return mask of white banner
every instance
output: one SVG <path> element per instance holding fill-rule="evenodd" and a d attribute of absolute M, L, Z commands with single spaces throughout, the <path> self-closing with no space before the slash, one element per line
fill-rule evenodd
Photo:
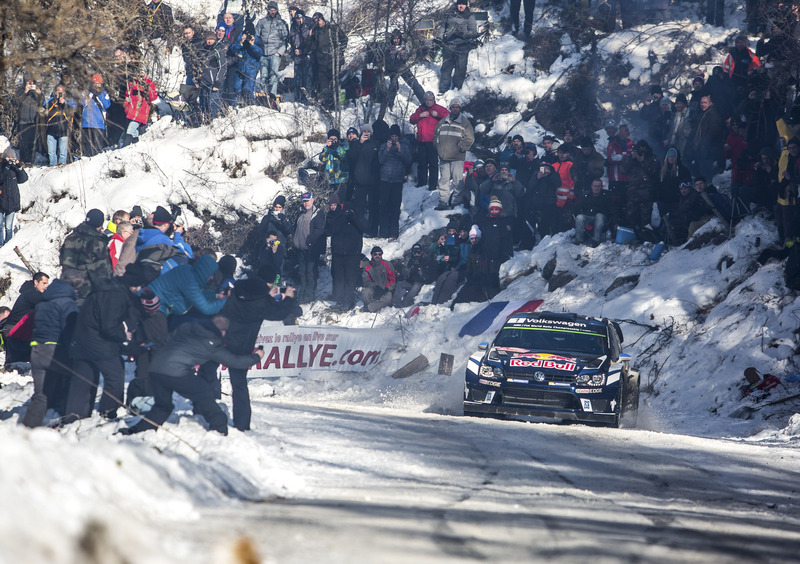
<path fill-rule="evenodd" d="M 286 326 L 270 322 L 263 322 L 255 346 L 263 346 L 265 355 L 261 362 L 251 367 L 247 377 L 297 376 L 307 371 L 320 371 L 363 372 L 371 369 L 379 362 L 394 333 L 393 329 L 357 329 L 334 326 Z"/>

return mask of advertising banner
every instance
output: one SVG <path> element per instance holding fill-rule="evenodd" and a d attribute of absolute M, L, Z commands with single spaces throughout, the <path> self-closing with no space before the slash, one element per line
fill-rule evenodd
<path fill-rule="evenodd" d="M 394 333 L 393 329 L 360 329 L 332 326 L 286 326 L 265 321 L 261 327 L 255 346 L 263 346 L 265 354 L 261 362 L 253 366 L 248 372 L 248 377 L 265 377 L 296 376 L 308 371 L 324 371 L 363 372 L 372 369 L 380 360 Z"/>

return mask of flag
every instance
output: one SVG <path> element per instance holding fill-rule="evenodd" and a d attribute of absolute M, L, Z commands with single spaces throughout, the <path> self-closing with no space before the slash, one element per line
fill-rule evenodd
<path fill-rule="evenodd" d="M 544 301 L 540 299 L 525 302 L 521 301 L 510 301 L 492 302 L 487 305 L 464 325 L 459 332 L 459 338 L 466 335 L 475 336 L 498 331 L 512 314 L 523 312 L 534 312 Z"/>

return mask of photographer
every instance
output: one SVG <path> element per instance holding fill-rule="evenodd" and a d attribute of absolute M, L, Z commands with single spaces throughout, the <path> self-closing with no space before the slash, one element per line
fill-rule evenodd
<path fill-rule="evenodd" d="M 11 147 L 8 147 L 3 153 L 0 163 L 0 247 L 13 237 L 13 224 L 15 213 L 20 210 L 20 195 L 18 185 L 27 181 L 28 176 Z"/>
<path fill-rule="evenodd" d="M 20 152 L 20 158 L 23 163 L 30 164 L 34 162 L 36 138 L 37 122 L 42 109 L 43 95 L 39 87 L 31 77 L 25 75 L 25 84 L 23 89 L 19 91 L 15 101 L 18 119 L 17 123 L 18 141 Z"/>
<path fill-rule="evenodd" d="M 379 217 L 377 233 L 379 237 L 388 237 L 391 242 L 399 237 L 399 221 L 402 199 L 403 184 L 405 180 L 407 168 L 411 166 L 412 158 L 411 148 L 407 140 L 401 137 L 401 131 L 399 125 L 395 124 L 390 127 L 390 138 L 385 144 L 381 145 L 378 154 L 378 158 L 380 165 L 380 176 Z"/>
<path fill-rule="evenodd" d="M 327 142 L 320 155 L 320 160 L 325 166 L 325 171 L 327 175 L 331 190 L 340 193 L 340 198 L 343 193 L 349 179 L 349 167 L 347 157 L 349 146 L 347 142 L 340 142 L 340 134 L 339 129 L 329 129 Z"/>
<path fill-rule="evenodd" d="M 234 94 L 242 105 L 251 105 L 255 104 L 254 94 L 256 86 L 256 79 L 264 52 L 260 38 L 250 33 L 242 33 L 230 47 L 230 51 L 237 56 L 236 71 L 232 78 Z"/>
<path fill-rule="evenodd" d="M 76 107 L 75 101 L 67 98 L 65 84 L 58 84 L 53 95 L 44 105 L 46 114 L 47 146 L 50 166 L 67 163 L 68 145 L 73 113 Z"/>
<path fill-rule="evenodd" d="M 267 235 L 266 239 L 259 252 L 257 264 L 258 271 L 265 266 L 271 267 L 279 274 L 283 277 L 283 266 L 286 254 L 286 247 L 285 242 L 281 241 L 277 233 L 271 230 Z"/>

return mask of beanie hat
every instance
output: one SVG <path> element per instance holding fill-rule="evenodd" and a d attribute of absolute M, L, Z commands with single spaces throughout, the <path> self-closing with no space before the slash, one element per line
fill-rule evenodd
<path fill-rule="evenodd" d="M 86 214 L 85 222 L 91 227 L 96 229 L 102 226 L 105 220 L 103 212 L 98 209 L 92 209 Z"/>
<path fill-rule="evenodd" d="M 483 160 L 479 159 L 474 162 L 474 168 L 486 166 Z"/>
<path fill-rule="evenodd" d="M 126 285 L 132 287 L 139 287 L 144 286 L 152 280 L 147 275 L 143 266 L 139 263 L 131 263 L 126 266 L 125 272 L 121 278 Z"/>
<path fill-rule="evenodd" d="M 7 159 L 16 160 L 17 158 L 17 154 L 13 147 L 9 145 L 3 152 L 3 156 Z"/>
<path fill-rule="evenodd" d="M 218 262 L 219 271 L 221 272 L 224 278 L 233 278 L 235 272 L 237 267 L 237 261 L 235 257 L 231 255 L 224 255 Z"/>
<path fill-rule="evenodd" d="M 303 10 L 299 8 L 294 7 L 295 8 L 295 13 L 294 18 L 303 17 L 305 17 L 305 14 Z M 292 6 L 291 5 L 289 9 L 290 10 L 294 8 Z"/>
<path fill-rule="evenodd" d="M 489 209 L 496 208 L 503 209 L 503 205 L 502 204 L 496 196 L 492 196 L 491 200 L 488 206 Z"/>
<path fill-rule="evenodd" d="M 275 198 L 273 202 L 273 206 L 278 205 L 279 205 L 285 208 L 286 204 L 286 197 L 282 195 L 280 195 Z"/>
<path fill-rule="evenodd" d="M 140 205 L 134 205 L 130 213 L 130 217 L 144 217 L 144 213 Z"/>
<path fill-rule="evenodd" d="M 462 106 L 460 98 L 457 98 L 457 97 L 450 101 L 448 108 L 449 107 L 451 107 L 455 105 Z"/>
<path fill-rule="evenodd" d="M 691 181 L 684 181 L 682 182 L 681 182 L 679 187 L 682 188 L 693 188 L 693 185 Z"/>
<path fill-rule="evenodd" d="M 545 135 L 542 140 L 543 142 L 546 141 L 555 142 L 555 137 L 552 135 L 548 135 L 550 134 L 546 135 Z"/>
<path fill-rule="evenodd" d="M 684 105 L 688 105 L 688 101 L 686 97 L 683 93 L 679 93 L 676 97 L 675 102 L 678 103 L 683 103 Z"/>
<path fill-rule="evenodd" d="M 513 136 L 512 140 L 518 140 L 524 144 L 524 139 L 521 135 L 517 134 L 518 135 Z"/>
<path fill-rule="evenodd" d="M 274 0 L 270 0 L 267 5 L 267 9 L 278 9 L 278 4 Z"/>
<path fill-rule="evenodd" d="M 366 131 L 373 135 L 374 132 L 373 128 L 372 126 L 368 124 L 364 124 L 362 127 L 362 133 Z"/>
<path fill-rule="evenodd" d="M 403 136 L 400 128 L 398 124 L 393 124 L 390 128 L 389 132 L 391 137 L 391 135 L 396 135 L 399 137 Z"/>
<path fill-rule="evenodd" d="M 94 82 L 98 82 L 102 84 L 103 82 L 102 76 L 98 73 L 96 73 L 92 75 L 91 80 Z"/>
<path fill-rule="evenodd" d="M 224 24 L 220 24 L 216 27 L 216 31 L 223 30 L 221 31 L 226 31 L 226 27 Z"/>
<path fill-rule="evenodd" d="M 616 122 L 612 119 L 607 119 L 603 124 L 603 129 L 611 127 L 616 128 Z"/>
<path fill-rule="evenodd" d="M 341 202 L 340 198 L 337 193 L 334 193 L 329 196 L 328 200 L 329 204 L 336 204 L 337 206 L 342 203 Z"/>
<path fill-rule="evenodd" d="M 678 156 L 678 152 L 676 148 L 673 147 L 668 150 L 666 154 L 666 157 L 674 156 L 676 157 Z"/>
<path fill-rule="evenodd" d="M 705 176 L 701 175 L 698 175 L 694 177 L 694 181 L 696 182 L 698 181 L 707 182 Z"/>
<path fill-rule="evenodd" d="M 799 138 L 796 136 L 788 140 L 787 145 L 787 147 L 791 145 L 795 145 L 800 146 L 800 138 Z"/>
<path fill-rule="evenodd" d="M 341 139 L 340 132 L 338 129 L 332 128 L 327 132 L 327 136 L 328 138 L 332 137 L 336 137 L 337 139 Z"/>
<path fill-rule="evenodd" d="M 435 101 L 435 96 L 434 92 L 430 91 L 426 91 L 424 94 L 424 99 L 434 99 Z"/>
<path fill-rule="evenodd" d="M 161 206 L 157 206 L 157 207 L 153 215 L 152 223 L 155 225 L 160 225 L 167 224 L 171 223 L 173 219 L 172 216 L 168 210 Z"/>
<path fill-rule="evenodd" d="M 312 194 L 310 192 L 306 192 L 301 195 L 301 201 L 303 201 L 303 202 L 312 200 L 313 198 Z"/>
<path fill-rule="evenodd" d="M 417 251 L 422 252 L 422 247 L 419 243 L 415 243 L 411 248 L 412 253 Z"/>
<path fill-rule="evenodd" d="M 204 39 L 205 41 L 212 40 L 216 40 L 216 36 L 215 32 L 211 31 L 209 31 L 204 34 Z"/>
<path fill-rule="evenodd" d="M 374 246 L 371 250 L 370 254 L 379 253 L 383 254 L 383 250 L 378 246 Z"/>
<path fill-rule="evenodd" d="M 650 89 L 650 94 L 663 94 L 663 91 L 660 85 L 652 85 Z"/>
<path fill-rule="evenodd" d="M 666 105 L 670 106 L 673 104 L 672 103 L 669 97 L 665 96 L 660 100 L 660 105 L 662 106 Z"/>
<path fill-rule="evenodd" d="M 702 84 L 704 84 L 704 75 L 701 74 L 694 77 L 692 84 L 696 83 L 694 82 L 699 82 Z"/>
<path fill-rule="evenodd" d="M 325 20 L 324 15 L 320 12 L 315 12 L 312 17 L 313 20 L 322 19 L 324 22 Z"/>
<path fill-rule="evenodd" d="M 346 136 L 350 137 L 349 136 L 351 133 L 356 135 L 357 137 L 359 134 L 359 133 L 357 129 L 353 127 L 349 127 L 346 132 Z"/>
<path fill-rule="evenodd" d="M 497 167 L 497 161 L 493 158 L 486 158 L 484 162 L 484 166 L 491 164 Z"/>
<path fill-rule="evenodd" d="M 469 237 L 471 238 L 475 237 L 480 239 L 482 235 L 478 225 L 472 225 L 472 226 L 469 232 Z"/>
<path fill-rule="evenodd" d="M 149 288 L 144 288 L 140 295 L 140 300 L 144 309 L 146 313 L 153 313 L 159 310 L 160 305 L 160 301 L 157 295 Z"/>

